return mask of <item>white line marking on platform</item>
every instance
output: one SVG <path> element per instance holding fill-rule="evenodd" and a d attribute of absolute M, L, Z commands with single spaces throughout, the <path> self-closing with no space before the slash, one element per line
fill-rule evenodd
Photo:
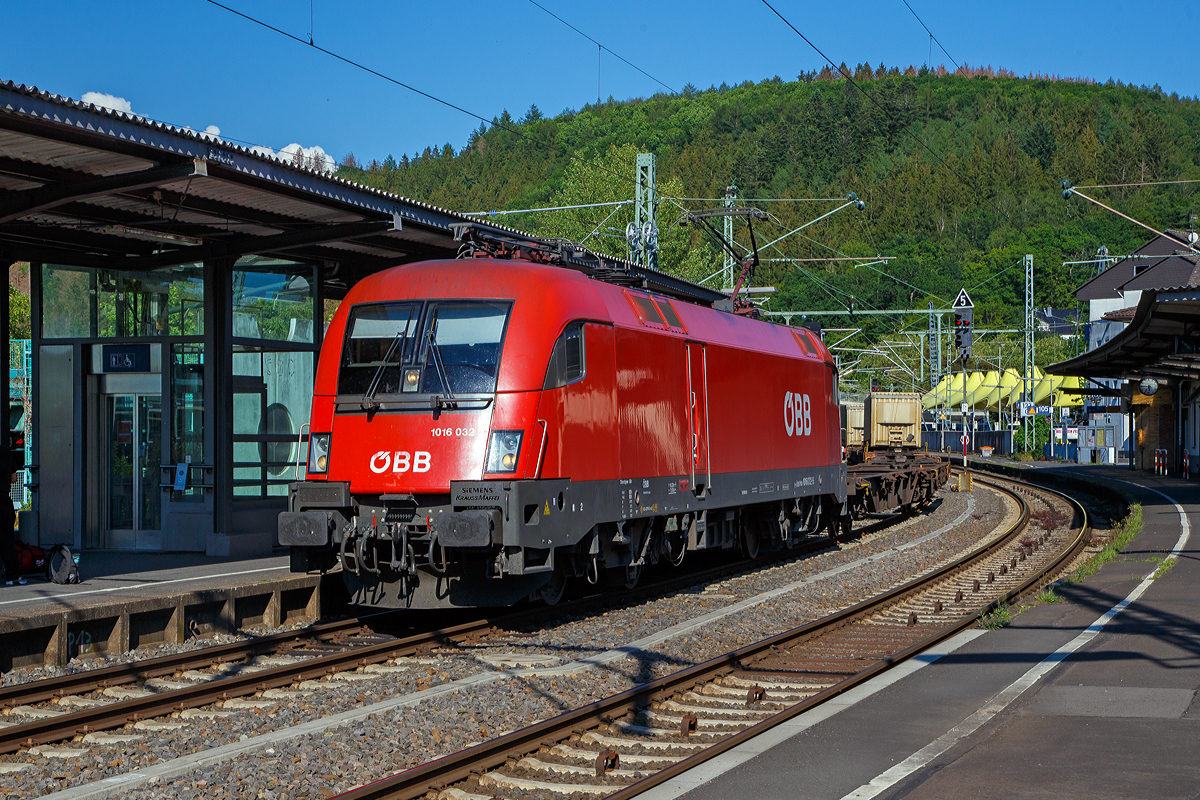
<path fill-rule="evenodd" d="M 4 601 L 0 601 L 0 606 L 26 602 L 51 600 L 65 598 L 72 598 L 92 594 L 131 590 L 150 587 L 157 587 L 176 583 L 201 580 L 209 580 L 274 571 L 288 571 L 288 566 L 281 566 L 212 575 L 205 575 L 113 587 L 76 592 L 70 592 L 51 595 L 43 595 Z M 102 580 L 105 578 L 98 578 L 94 580 Z"/>
<path fill-rule="evenodd" d="M 303 724 L 264 734 L 144 767 L 135 772 L 110 777 L 43 796 L 42 800 L 95 800 L 125 793 L 145 783 L 151 778 L 170 779 L 200 768 L 224 762 L 240 755 L 253 753 L 307 734 L 315 734 L 342 724 L 365 720 L 368 716 L 415 705 L 429 699 L 460 690 L 516 676 L 545 676 L 577 673 L 639 653 L 652 646 L 791 591 L 835 576 L 850 569 L 888 557 L 890 553 L 910 548 L 942 534 L 963 523 L 974 510 L 974 497 L 970 496 L 964 513 L 953 521 L 934 531 L 895 548 L 850 562 L 673 626 L 630 643 L 587 658 L 552 667 L 477 674 L 424 690 L 312 720 Z M 933 660 L 923 654 L 887 672 L 882 678 L 915 663 L 923 665 L 921 659 Z M 844 708 L 845 696 L 829 702 Z"/>
<path fill-rule="evenodd" d="M 868 800 L 877 796 L 908 776 L 927 765 L 997 715 L 1056 666 L 1093 639 L 1114 618 L 1143 594 L 1152 583 L 1156 567 L 1128 595 L 1073 639 L 1048 656 L 999 693 L 980 709 L 942 736 L 903 761 L 842 798 L 842 800 Z M 1179 513 L 1181 533 L 1171 553 L 1175 557 L 1186 544 L 1190 536 L 1190 526 L 1183 507 L 1166 494 L 1156 489 L 1120 479 L 1114 479 L 1160 495 L 1173 505 Z"/>
<path fill-rule="evenodd" d="M 866 699 L 981 636 L 986 632 L 979 629 L 969 629 L 818 706 L 648 791 L 642 795 L 643 800 L 672 800 L 711 781 L 734 768 Z"/>

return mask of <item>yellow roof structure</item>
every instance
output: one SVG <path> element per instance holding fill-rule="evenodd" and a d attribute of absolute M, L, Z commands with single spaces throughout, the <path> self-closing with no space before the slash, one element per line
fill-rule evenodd
<path fill-rule="evenodd" d="M 999 409 L 1001 396 L 1007 398 L 1014 388 L 1020 381 L 1020 377 L 1016 371 L 1010 368 L 1000 374 L 997 383 L 987 394 L 983 400 L 983 407 L 988 410 Z"/>
<path fill-rule="evenodd" d="M 984 407 L 986 399 L 991 392 L 1000 382 L 999 372 L 996 370 L 991 370 L 984 374 L 979 384 L 969 397 L 964 400 L 974 409 L 980 409 Z"/>
<path fill-rule="evenodd" d="M 957 407 L 964 402 L 969 402 L 968 398 L 972 396 L 975 390 L 982 384 L 983 378 L 983 373 L 974 372 L 965 374 L 965 386 L 962 382 L 956 386 L 954 391 L 951 393 L 950 402 L 951 407 Z"/>
<path fill-rule="evenodd" d="M 957 408 L 964 402 L 971 408 L 979 410 L 999 410 L 1019 402 L 1025 390 L 1025 379 L 1012 368 L 1002 371 L 993 370 L 986 372 L 958 373 L 942 377 L 937 386 L 922 397 L 922 407 L 927 409 L 940 405 Z M 1077 388 L 1082 385 L 1080 378 L 1046 374 L 1036 366 L 1031 381 L 1034 404 L 1061 407 L 1076 407 L 1082 405 L 1082 396 L 1062 393 L 1063 388 Z"/>

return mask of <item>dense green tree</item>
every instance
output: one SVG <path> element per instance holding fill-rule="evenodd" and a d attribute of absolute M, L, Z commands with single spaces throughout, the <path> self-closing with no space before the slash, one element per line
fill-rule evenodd
<path fill-rule="evenodd" d="M 845 310 L 846 317 L 825 317 L 829 326 L 861 330 L 847 343 L 865 345 L 926 324 L 922 316 L 849 316 L 849 310 L 946 307 L 961 287 L 973 292 L 977 324 L 1003 329 L 1021 325 L 1024 292 L 1021 256 L 1035 256 L 1035 301 L 1039 307 L 1074 307 L 1073 290 L 1089 276 L 1090 267 L 1061 264 L 1091 257 L 1102 243 L 1113 253 L 1128 253 L 1146 240 L 1146 231 L 1077 199 L 1064 202 L 1058 183 L 1065 178 L 1081 185 L 1200 179 L 1200 100 L 1165 95 L 1159 88 L 1016 77 L 1003 70 L 886 68 L 883 64 L 845 67 L 869 98 L 830 68 L 801 75 L 797 81 L 768 80 L 619 102 L 610 100 L 547 117 L 533 105 L 518 123 L 507 111 L 472 133 L 462 150 L 444 144 L 363 168 L 352 157 L 343 160 L 339 175 L 418 199 L 464 211 L 506 210 L 632 200 L 636 152 L 657 154 L 662 267 L 697 280 L 715 272 L 722 256 L 691 230 L 671 226 L 683 209 L 716 205 L 732 182 L 748 204 L 757 203 L 772 213 L 773 221 L 756 226 L 760 244 L 821 215 L 852 191 L 866 203 L 866 211 L 843 210 L 764 251 L 763 258 L 802 259 L 880 254 L 895 257 L 886 264 L 856 268 L 845 262 L 765 261 L 755 281 L 779 289 L 770 306 L 777 310 Z M 539 234 L 583 239 L 600 252 L 625 255 L 623 231 L 633 212 L 626 206 L 505 216 L 497 220 Z M 1158 229 L 1187 228 L 1199 204 L 1198 184 L 1095 190 L 1108 202 Z M 832 198 L 826 202 L 764 202 L 770 198 Z M 749 245 L 744 224 L 738 226 L 738 242 Z"/>

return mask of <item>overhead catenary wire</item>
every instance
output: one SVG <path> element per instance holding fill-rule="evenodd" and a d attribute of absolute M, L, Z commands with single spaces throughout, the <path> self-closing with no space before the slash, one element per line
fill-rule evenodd
<path fill-rule="evenodd" d="M 874 105 L 905 134 L 931 155 L 940 164 L 960 183 L 969 189 L 973 187 L 953 168 L 931 146 L 901 123 L 873 94 L 865 89 L 842 67 L 834 62 L 784 16 L 767 0 L 760 0 L 764 5 L 835 70 L 845 78 L 850 85 Z M 994 200 L 991 205 L 998 215 L 1006 219 L 1017 228 L 1023 231 L 1025 226 L 1018 225 Z"/>
<path fill-rule="evenodd" d="M 1156 234 L 1156 235 L 1174 239 L 1164 232 L 1160 231 L 1153 227 L 1115 209 L 1105 204 L 1078 191 L 1077 187 L 1068 187 L 1064 192 L 1065 197 L 1076 195 L 1120 217 Z M 1180 243 L 1194 253 L 1200 254 L 1200 250 L 1197 250 L 1191 243 L 1182 242 Z"/>
<path fill-rule="evenodd" d="M 670 86 L 613 51 L 606 46 L 534 0 L 528 0 L 532 4 L 588 40 L 594 44 L 601 50 L 607 51 L 613 56 L 637 71 L 675 94 L 679 94 L 678 90 Z M 599 83 L 598 85 L 598 103 L 599 101 Z"/>
<path fill-rule="evenodd" d="M 557 211 L 616 206 L 631 204 L 636 201 L 630 200 L 550 207 L 510 210 L 498 210 L 467 212 L 462 212 L 468 216 L 499 216 L 515 214 L 523 214 L 550 211 Z"/>
<path fill-rule="evenodd" d="M 1075 186 L 1074 188 L 1079 189 L 1124 188 L 1132 188 L 1144 186 L 1172 185 L 1200 183 L 1200 179 L 1189 179 L 1187 180 L 1157 181 L 1149 181 L 1130 183 Z"/>
<path fill-rule="evenodd" d="M 908 2 L 908 0 L 901 0 L 929 35 L 932 41 L 936 42 L 939 47 L 942 51 L 951 61 L 955 65 L 956 69 L 960 68 L 958 62 L 950 55 L 946 49 L 919 16 Z"/>
<path fill-rule="evenodd" d="M 424 91 L 329 49 L 306 41 L 299 37 L 263 21 L 215 0 L 203 0 L 205 2 L 302 45 L 316 50 L 336 60 L 375 76 L 385 81 L 410 91 L 441 105 L 469 116 L 491 126 L 513 134 L 519 138 L 526 139 L 526 134 L 522 131 L 504 124 L 494 119 L 489 119 L 468 109 Z M 568 154 L 568 158 L 581 164 L 607 173 L 629 183 L 637 184 L 632 176 L 622 175 L 593 162 L 588 161 L 575 154 Z M 660 199 L 669 200 L 674 199 L 660 193 Z"/>

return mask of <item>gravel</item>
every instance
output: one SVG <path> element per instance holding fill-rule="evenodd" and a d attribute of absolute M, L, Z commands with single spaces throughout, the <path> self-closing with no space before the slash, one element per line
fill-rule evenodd
<path fill-rule="evenodd" d="M 428 659 L 407 659 L 409 669 L 359 681 L 322 681 L 312 694 L 287 698 L 270 708 L 245 709 L 212 719 L 193 717 L 177 731 L 122 730 L 143 735 L 142 739 L 108 745 L 94 745 L 80 758 L 44 759 L 26 753 L 0 757 L 0 761 L 33 763 L 35 769 L 0 775 L 0 791 L 12 798 L 34 797 L 119 774 L 270 731 L 287 729 L 313 719 L 496 669 L 478 658 L 506 653 L 554 655 L 562 663 L 617 648 L 674 625 L 833 568 L 910 543 L 956 519 L 974 502 L 973 513 L 959 526 L 921 544 L 757 604 L 636 653 L 574 675 L 517 675 L 426 700 L 416 707 L 397 708 L 259 752 L 194 771 L 174 780 L 147 783 L 122 795 L 129 798 L 222 797 L 320 798 L 410 768 L 503 732 L 528 725 L 830 613 L 929 570 L 975 546 L 1009 516 L 1011 503 L 989 490 L 966 495 L 945 491 L 937 495 L 938 507 L 879 534 L 722 581 L 593 616 L 565 618 L 530 632 L 509 632 L 468 645 L 443 648 Z"/>

